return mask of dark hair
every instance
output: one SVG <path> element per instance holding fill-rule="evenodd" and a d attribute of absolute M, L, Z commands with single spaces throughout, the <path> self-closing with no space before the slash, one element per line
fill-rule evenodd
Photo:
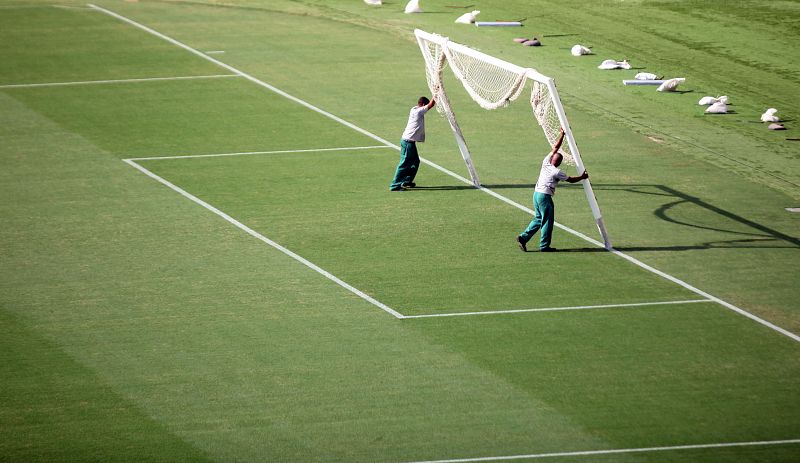
<path fill-rule="evenodd" d="M 427 97 L 423 96 L 419 98 L 418 103 L 420 105 L 425 105 L 429 104 L 430 101 Z"/>
<path fill-rule="evenodd" d="M 555 167 L 559 167 L 563 160 L 563 155 L 559 152 L 554 152 L 552 156 L 552 163 Z"/>

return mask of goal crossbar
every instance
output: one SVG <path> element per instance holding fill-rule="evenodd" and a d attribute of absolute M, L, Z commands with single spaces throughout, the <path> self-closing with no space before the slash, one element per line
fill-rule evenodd
<path fill-rule="evenodd" d="M 506 106 L 519 97 L 528 82 L 531 87 L 531 103 L 533 114 L 552 147 L 558 136 L 560 128 L 564 128 L 566 147 L 561 147 L 565 162 L 576 166 L 578 172 L 583 172 L 585 167 L 570 127 L 553 78 L 546 76 L 531 68 L 525 68 L 451 41 L 446 37 L 416 29 L 415 35 L 425 61 L 427 78 L 431 93 L 438 103 L 437 108 L 448 120 L 461 155 L 469 172 L 473 184 L 480 188 L 480 181 L 467 144 L 454 113 L 441 76 L 446 63 L 473 100 L 485 109 L 491 110 Z M 590 181 L 586 179 L 581 182 L 596 224 L 606 249 L 613 249 Z"/>

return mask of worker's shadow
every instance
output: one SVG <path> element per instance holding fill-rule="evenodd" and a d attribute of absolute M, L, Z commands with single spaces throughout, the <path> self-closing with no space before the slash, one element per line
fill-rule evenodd
<path fill-rule="evenodd" d="M 465 190 L 471 190 L 476 188 L 469 185 L 445 185 L 423 186 L 419 186 L 419 185 L 411 189 L 411 191 L 417 190 L 422 191 L 442 191 Z"/>
<path fill-rule="evenodd" d="M 652 212 L 656 217 L 666 222 L 696 229 L 712 231 L 731 236 L 731 239 L 724 239 L 709 241 L 688 245 L 660 246 L 634 246 L 614 247 L 621 251 L 681 251 L 729 248 L 796 249 L 800 248 L 800 239 L 786 234 L 762 224 L 711 204 L 699 198 L 687 194 L 664 185 L 640 185 L 592 184 L 594 191 L 620 191 L 638 195 L 647 195 L 663 198 L 663 202 Z M 676 207 L 689 205 L 703 209 L 706 214 L 713 214 L 739 224 L 735 227 L 725 227 L 721 225 L 709 225 L 713 220 L 696 223 L 676 212 Z M 586 248 L 563 249 L 564 252 L 604 252 L 602 248 Z"/>

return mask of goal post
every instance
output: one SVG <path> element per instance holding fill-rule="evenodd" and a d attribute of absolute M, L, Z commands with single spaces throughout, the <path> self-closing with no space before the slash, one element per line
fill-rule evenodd
<path fill-rule="evenodd" d="M 474 101 L 487 111 L 507 106 L 522 94 L 527 83 L 531 83 L 530 103 L 534 117 L 542 129 L 550 145 L 554 145 L 562 127 L 565 132 L 566 146 L 562 145 L 561 151 L 567 164 L 576 166 L 578 172 L 582 172 L 585 167 L 564 111 L 554 80 L 530 68 L 524 68 L 451 41 L 445 37 L 416 29 L 415 35 L 425 61 L 426 76 L 431 93 L 437 101 L 437 110 L 446 117 L 454 135 L 457 145 L 475 186 L 480 187 L 480 181 L 465 139 L 451 106 L 443 81 L 443 73 L 446 66 L 450 68 L 454 75 Z M 581 182 L 596 224 L 606 249 L 613 249 L 595 196 L 590 181 L 586 179 Z"/>

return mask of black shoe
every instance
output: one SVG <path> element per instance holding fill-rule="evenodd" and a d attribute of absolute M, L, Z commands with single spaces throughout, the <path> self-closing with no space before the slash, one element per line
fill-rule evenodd
<path fill-rule="evenodd" d="M 516 241 L 519 247 L 523 252 L 527 252 L 526 243 L 523 241 L 521 236 L 517 236 L 516 239 Z"/>
<path fill-rule="evenodd" d="M 401 187 L 397 187 L 399 188 L 390 188 L 390 191 L 393 192 L 400 192 L 405 191 L 405 189 Z"/>
<path fill-rule="evenodd" d="M 542 248 L 541 247 L 540 252 L 556 252 L 558 251 L 557 248 L 549 247 L 545 247 L 547 248 Z"/>
<path fill-rule="evenodd" d="M 416 186 L 417 185 L 413 182 L 407 182 L 409 183 L 404 183 L 400 186 L 403 188 L 415 188 Z"/>

